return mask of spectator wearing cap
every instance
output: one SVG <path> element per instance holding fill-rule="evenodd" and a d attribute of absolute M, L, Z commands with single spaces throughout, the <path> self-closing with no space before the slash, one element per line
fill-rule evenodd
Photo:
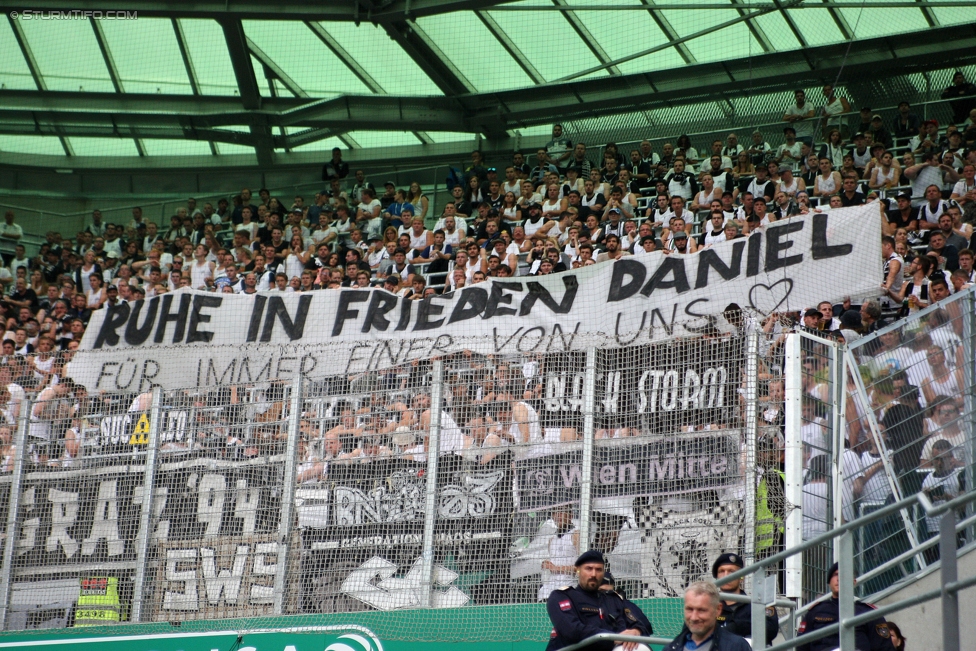
<path fill-rule="evenodd" d="M 840 621 L 839 602 L 839 589 L 840 581 L 837 562 L 828 569 L 828 584 L 831 594 L 827 600 L 814 604 L 804 616 L 797 631 L 798 635 L 810 633 L 836 624 Z M 855 648 L 874 651 L 892 651 L 892 646 L 886 620 L 882 616 L 855 626 Z M 798 646 L 798 651 L 822 651 L 839 648 L 841 636 L 836 631 L 813 642 Z M 876 608 L 859 600 L 854 600 L 854 616 L 865 615 Z M 844 580 L 856 583 L 853 577 L 844 577 Z"/>
<path fill-rule="evenodd" d="M 552 590 L 547 599 L 547 611 L 553 626 L 546 651 L 554 651 L 577 643 L 599 633 L 614 633 L 631 636 L 645 636 L 651 634 L 639 620 L 631 621 L 624 612 L 624 601 L 616 592 L 600 590 L 605 574 L 606 563 L 603 553 L 597 550 L 589 550 L 578 557 L 574 563 L 577 577 L 577 585 L 568 585 Z M 586 647 L 588 651 L 612 651 L 618 643 L 611 641 L 601 641 Z M 636 651 L 637 645 L 627 643 L 622 645 L 624 651 Z"/>
<path fill-rule="evenodd" d="M 776 159 L 780 164 L 789 165 L 793 165 L 798 161 L 802 160 L 802 148 L 801 141 L 797 139 L 798 135 L 795 127 L 787 127 L 783 129 L 784 139 L 784 143 L 777 148 Z"/>
<path fill-rule="evenodd" d="M 751 609 L 750 604 L 724 600 L 721 604 L 720 612 L 717 618 L 717 626 L 742 637 L 752 638 Z M 712 575 L 716 582 L 717 587 L 723 592 L 745 595 L 742 578 L 724 582 L 721 579 L 743 568 L 745 563 L 740 555 L 733 553 L 722 553 L 712 565 Z M 780 630 L 775 608 L 766 608 L 766 645 L 770 645 Z"/>
<path fill-rule="evenodd" d="M 893 139 L 891 134 L 886 127 L 881 114 L 872 114 L 870 124 L 866 132 L 870 132 L 873 136 L 873 142 L 882 144 L 887 150 L 893 146 Z"/>
<path fill-rule="evenodd" d="M 624 613 L 627 620 L 640 621 L 648 631 L 650 635 L 653 635 L 653 628 L 650 620 L 637 605 L 628 599 L 622 588 L 618 587 L 615 579 L 609 570 L 605 572 L 604 581 L 600 589 L 606 591 L 612 591 L 618 594 L 624 602 Z"/>
<path fill-rule="evenodd" d="M 384 183 L 384 193 L 378 198 L 384 211 L 389 207 L 389 205 L 395 201 L 396 184 L 392 181 L 389 180 Z"/>

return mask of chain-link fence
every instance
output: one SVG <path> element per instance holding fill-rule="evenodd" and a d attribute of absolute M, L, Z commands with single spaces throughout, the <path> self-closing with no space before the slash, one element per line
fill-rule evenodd
<path fill-rule="evenodd" d="M 922 491 L 936 504 L 947 500 L 972 486 L 973 436 L 973 297 L 971 291 L 957 294 L 850 346 L 851 383 L 854 389 L 847 413 L 850 447 L 860 459 L 859 475 L 854 476 L 851 511 L 860 516 L 905 496 Z M 876 569 L 918 543 L 938 534 L 938 524 L 927 519 L 919 508 L 877 522 L 858 539 L 857 561 L 860 573 Z M 862 588 L 867 593 L 873 592 L 938 558 L 937 547 L 873 576 Z"/>
<path fill-rule="evenodd" d="M 604 549 L 619 586 L 634 597 L 679 597 L 687 584 L 710 574 L 711 563 L 724 550 L 753 555 L 746 515 L 752 495 L 746 415 L 760 413 L 746 379 L 757 376 L 758 363 L 748 364 L 747 335 L 735 333 L 642 346 L 573 352 L 484 355 L 469 352 L 325 379 L 93 395 L 66 381 L 23 403 L 17 426 L 0 428 L 5 454 L 0 486 L 8 532 L 3 567 L 8 629 L 79 627 L 96 624 L 179 621 L 538 603 L 555 588 L 574 582 L 573 561 L 584 548 Z M 472 626 L 468 639 L 485 633 Z"/>

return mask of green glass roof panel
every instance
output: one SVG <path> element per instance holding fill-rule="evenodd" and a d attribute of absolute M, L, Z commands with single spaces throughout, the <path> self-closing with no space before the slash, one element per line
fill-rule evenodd
<path fill-rule="evenodd" d="M 22 27 L 48 90 L 61 91 L 114 92 L 114 88 L 90 24 L 87 20 L 71 20 L 21 21 Z"/>
<path fill-rule="evenodd" d="M 803 8 L 805 9 L 787 10 L 787 11 L 808 43 L 813 46 L 835 43 L 843 41 L 843 36 L 827 9 L 819 9 Z"/>
<path fill-rule="evenodd" d="M 8 20 L 0 20 L 0 89 L 36 90 L 37 88 Z"/>
<path fill-rule="evenodd" d="M 914 8 L 891 8 L 883 9 L 869 8 L 862 10 L 852 8 L 839 10 L 854 31 L 856 38 L 863 39 L 908 32 L 916 32 L 930 28 L 922 11 Z"/>
<path fill-rule="evenodd" d="M 106 138 L 72 137 L 68 139 L 76 156 L 139 156 L 134 140 L 127 138 Z"/>
<path fill-rule="evenodd" d="M 277 66 L 311 97 L 321 97 L 339 93 L 372 95 L 368 87 L 361 81 L 300 21 L 259 21 L 249 20 L 244 22 L 245 35 L 258 47 L 270 57 Z M 269 92 L 260 66 L 255 71 L 263 95 Z"/>
<path fill-rule="evenodd" d="M 58 137 L 40 136 L 22 136 L 0 135 L 0 153 L 6 152 L 11 153 L 56 156 L 64 156 L 65 152 Z"/>
<path fill-rule="evenodd" d="M 971 0 L 960 0 L 964 6 L 958 7 L 935 7 L 931 9 L 942 25 L 947 25 L 962 24 L 976 22 L 976 5 L 973 5 Z"/>
<path fill-rule="evenodd" d="M 212 155 L 209 143 L 205 141 L 189 140 L 167 139 L 142 139 L 141 142 L 145 151 L 147 156 L 208 156 Z"/>
<path fill-rule="evenodd" d="M 765 53 L 760 44 L 756 41 L 745 22 L 741 22 L 722 29 L 712 31 L 697 38 L 686 42 L 687 47 L 699 63 L 732 59 L 743 59 Z"/>
<path fill-rule="evenodd" d="M 421 143 L 411 132 L 397 131 L 355 131 L 349 132 L 348 136 L 354 140 L 363 148 L 382 147 L 414 146 Z"/>
<path fill-rule="evenodd" d="M 248 154 L 253 156 L 255 154 L 255 150 L 253 147 L 228 143 L 224 143 L 215 143 L 219 155 L 231 155 Z"/>
<path fill-rule="evenodd" d="M 180 19 L 179 22 L 184 35 L 184 39 L 201 94 L 226 96 L 237 94 L 237 85 L 229 54 L 227 50 L 222 29 L 215 21 L 204 19 Z"/>
<path fill-rule="evenodd" d="M 501 12 L 489 13 L 524 55 L 548 82 L 597 65 L 601 63 L 582 40 L 565 17 L 558 12 Z M 605 20 L 612 16 L 608 15 L 601 18 Z M 602 71 L 600 75 L 608 74 Z"/>
<path fill-rule="evenodd" d="M 389 36 L 384 30 L 364 22 L 358 27 L 352 22 L 321 22 L 320 25 L 334 38 L 335 42 L 348 52 L 355 61 L 387 94 L 413 96 L 439 95 L 443 94 L 437 86 L 423 71 Z"/>
<path fill-rule="evenodd" d="M 338 137 L 334 136 L 328 138 L 296 147 L 291 149 L 292 152 L 325 151 L 330 151 L 335 147 L 339 147 L 344 150 L 348 148 Z M 283 152 L 283 149 L 275 149 L 279 152 Z M 300 129 L 296 129 L 295 132 L 303 131 Z"/>
<path fill-rule="evenodd" d="M 693 34 L 712 29 L 726 22 L 739 18 L 739 14 L 726 2 L 722 2 L 723 7 L 728 5 L 729 9 L 687 10 L 664 10 L 660 12 L 661 17 L 666 18 L 676 33 L 682 37 L 687 37 Z M 740 58 L 749 54 L 747 43 L 733 41 L 719 45 L 720 56 L 727 59 Z M 697 39 L 684 42 L 689 48 Z"/>
<path fill-rule="evenodd" d="M 534 84 L 523 69 L 515 62 L 473 12 L 461 12 L 456 14 L 431 16 L 419 19 L 417 23 L 448 59 L 475 87 L 476 91 L 487 92 L 527 87 Z"/>
<path fill-rule="evenodd" d="M 191 94 L 192 90 L 180 53 L 176 36 L 169 19 L 142 18 L 138 20 L 115 21 L 109 20 L 99 22 L 119 75 L 125 93 Z"/>
<path fill-rule="evenodd" d="M 576 14 L 610 58 L 614 60 L 666 43 L 668 39 L 651 16 L 650 12 L 629 11 L 623 16 L 615 16 L 614 12 L 602 11 L 578 11 Z M 642 63 L 640 69 L 632 72 L 648 70 Z M 639 4 L 634 0 L 625 4 Z"/>
<path fill-rule="evenodd" d="M 651 54 L 618 65 L 619 70 L 624 74 L 647 72 L 677 68 L 686 65 L 684 60 L 675 48 L 670 47 Z"/>
<path fill-rule="evenodd" d="M 475 138 L 471 133 L 459 132 L 452 132 L 426 131 L 425 133 L 433 140 L 435 144 L 461 142 L 470 141 L 474 144 Z"/>
<path fill-rule="evenodd" d="M 800 45 L 782 13 L 777 11 L 765 14 L 752 19 L 763 31 L 766 35 L 770 42 L 776 50 L 785 51 L 798 49 Z"/>

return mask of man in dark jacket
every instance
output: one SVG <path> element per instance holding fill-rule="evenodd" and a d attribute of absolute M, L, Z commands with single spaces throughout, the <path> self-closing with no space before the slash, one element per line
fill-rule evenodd
<path fill-rule="evenodd" d="M 718 625 L 717 620 L 721 602 L 718 588 L 713 583 L 703 582 L 692 583 L 685 591 L 684 600 L 684 615 L 685 625 L 677 637 L 668 645 L 664 647 L 664 651 L 683 651 L 687 649 L 696 649 L 708 643 L 709 651 L 752 651 L 749 643 L 743 638 Z"/>
<path fill-rule="evenodd" d="M 723 600 L 718 618 L 718 626 L 743 637 L 752 637 L 751 604 Z M 719 579 L 744 568 L 742 556 L 732 553 L 725 553 L 718 557 L 712 568 L 713 578 Z M 780 629 L 775 608 L 766 608 L 766 644 L 770 645 Z M 745 594 L 741 588 L 742 582 L 740 578 L 727 583 L 716 582 L 721 591 L 732 593 Z"/>
<path fill-rule="evenodd" d="M 805 615 L 798 630 L 798 635 L 806 634 L 839 622 L 839 581 L 838 564 L 834 563 L 828 571 L 828 581 L 832 595 L 830 599 L 819 603 L 812 607 Z M 860 651 L 894 651 L 885 619 L 880 616 L 874 620 L 856 627 L 856 648 Z M 835 632 L 820 639 L 797 647 L 797 651 L 827 651 L 839 648 L 839 634 Z M 855 615 L 860 615 L 875 609 L 872 605 L 859 601 L 855 601 Z"/>
<path fill-rule="evenodd" d="M 605 574 L 605 562 L 603 552 L 590 550 L 580 555 L 575 564 L 579 585 L 558 588 L 550 593 L 547 602 L 547 611 L 553 626 L 546 651 L 555 651 L 601 633 L 608 633 L 635 636 L 646 636 L 651 633 L 636 616 L 625 612 L 624 601 L 616 592 L 600 590 Z M 635 651 L 640 643 L 617 643 L 607 639 L 585 646 L 586 651 L 612 651 L 617 644 L 625 651 Z"/>
<path fill-rule="evenodd" d="M 629 600 L 623 590 L 616 586 L 616 582 L 612 574 L 608 571 L 605 571 L 604 581 L 600 588 L 601 590 L 612 591 L 619 595 L 623 601 L 625 618 L 638 620 L 643 624 L 649 635 L 653 635 L 653 628 L 649 619 L 638 606 Z"/>

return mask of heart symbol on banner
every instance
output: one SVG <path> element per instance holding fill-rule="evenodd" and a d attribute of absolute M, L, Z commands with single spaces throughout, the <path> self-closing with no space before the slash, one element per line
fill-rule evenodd
<path fill-rule="evenodd" d="M 786 278 L 769 285 L 758 283 L 751 288 L 749 292 L 749 301 L 752 308 L 765 315 L 768 315 L 776 310 L 780 305 L 784 303 L 792 291 L 794 283 L 792 279 Z"/>

